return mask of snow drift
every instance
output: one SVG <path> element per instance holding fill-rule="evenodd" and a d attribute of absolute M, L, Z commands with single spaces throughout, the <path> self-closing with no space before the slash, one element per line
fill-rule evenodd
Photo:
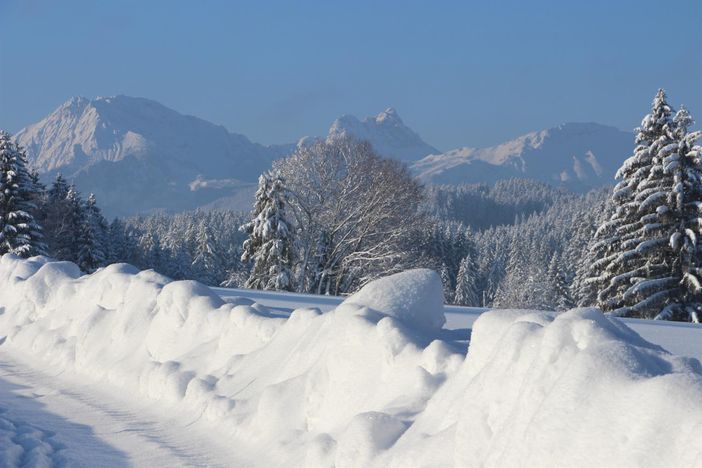
<path fill-rule="evenodd" d="M 36 357 L 51 366 L 68 369 L 147 398 L 159 399 L 203 415 L 232 436 L 232 442 L 260 449 L 263 465 L 310 466 L 375 466 L 644 465 L 693 465 L 702 463 L 702 452 L 694 437 L 702 428 L 702 370 L 697 360 L 678 357 L 648 343 L 618 321 L 588 308 L 561 314 L 524 311 L 495 311 L 484 314 L 475 324 L 467 359 L 448 343 L 433 338 L 443 322 L 440 285 L 434 273 L 423 270 L 402 273 L 370 285 L 332 311 L 321 315 L 318 309 L 298 309 L 287 319 L 273 317 L 267 309 L 244 299 L 225 303 L 207 287 L 191 281 L 172 281 L 151 271 L 140 272 L 127 265 L 114 265 L 84 277 L 73 264 L 38 257 L 26 261 L 7 254 L 0 261 L 0 340 L 4 346 Z"/>

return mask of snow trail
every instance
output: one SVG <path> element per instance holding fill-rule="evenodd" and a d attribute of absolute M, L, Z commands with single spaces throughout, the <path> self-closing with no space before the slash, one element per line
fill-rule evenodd
<path fill-rule="evenodd" d="M 35 466 L 28 457 L 31 449 L 41 441 L 50 449 L 45 458 L 49 466 L 145 466 L 206 466 L 210 467 L 247 466 L 252 459 L 243 455 L 247 452 L 238 444 L 235 452 L 230 441 L 218 436 L 215 428 L 200 421 L 197 414 L 175 413 L 172 407 L 167 409 L 156 402 L 144 402 L 116 392 L 97 383 L 80 380 L 67 372 L 59 373 L 52 372 L 37 362 L 28 362 L 5 349 L 0 356 L 0 438 L 15 427 L 16 439 L 29 432 L 34 438 L 19 445 L 25 452 L 12 461 L 7 454 L 1 456 L 13 466 Z"/>

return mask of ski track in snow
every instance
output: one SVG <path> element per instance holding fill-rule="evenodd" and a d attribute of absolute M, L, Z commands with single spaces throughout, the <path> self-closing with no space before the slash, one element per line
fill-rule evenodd
<path fill-rule="evenodd" d="M 17 434 L 10 438 L 16 447 L 10 447 L 21 454 L 13 460 L 0 452 L 0 466 L 47 466 L 37 462 L 31 455 L 31 449 L 43 441 L 48 466 L 119 467 L 124 466 L 246 466 L 248 461 L 242 458 L 241 446 L 235 453 L 223 438 L 216 436 L 216 428 L 205 426 L 197 420 L 197 415 L 173 414 L 173 408 L 160 407 L 158 403 L 129 399 L 94 383 L 77 381 L 71 376 L 56 375 L 11 355 L 4 349 L 0 355 L 0 451 L 3 447 L 3 430 Z M 34 436 L 30 438 L 21 436 L 28 433 Z"/>

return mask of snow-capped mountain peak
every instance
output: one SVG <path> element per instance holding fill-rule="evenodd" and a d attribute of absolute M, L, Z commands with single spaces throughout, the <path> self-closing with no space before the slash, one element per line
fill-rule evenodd
<path fill-rule="evenodd" d="M 403 123 L 396 111 L 393 107 L 390 107 L 380 113 L 375 117 L 375 121 L 380 124 L 387 122 L 396 124 L 403 125 Z"/>
<path fill-rule="evenodd" d="M 435 148 L 423 141 L 417 133 L 405 125 L 395 109 L 390 107 L 377 115 L 365 118 L 361 120 L 352 115 L 345 115 L 335 120 L 329 130 L 327 139 L 332 140 L 340 137 L 349 136 L 369 142 L 380 155 L 408 162 L 413 162 L 427 155 L 440 152 Z"/>
<path fill-rule="evenodd" d="M 129 214 L 137 212 L 168 209 L 179 210 L 193 208 L 202 204 L 204 194 L 191 190 L 191 183 L 196 180 L 236 179 L 246 181 L 255 181 L 260 172 L 271 166 L 271 161 L 289 152 L 294 145 L 265 146 L 254 143 L 244 136 L 228 132 L 225 128 L 195 117 L 181 114 L 155 101 L 143 98 L 119 95 L 92 99 L 81 97 L 71 98 L 42 120 L 25 128 L 15 135 L 15 140 L 27 150 L 31 166 L 49 177 L 56 172 L 61 172 L 86 192 L 95 192 L 108 214 Z M 213 185 L 200 186 L 211 189 Z"/>

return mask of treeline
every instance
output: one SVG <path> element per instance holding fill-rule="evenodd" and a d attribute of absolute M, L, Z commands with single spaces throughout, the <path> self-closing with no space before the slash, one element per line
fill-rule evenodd
<path fill-rule="evenodd" d="M 74 261 L 83 271 L 91 272 L 108 263 L 110 243 L 108 237 L 108 226 L 92 194 L 85 201 L 74 186 L 70 186 L 59 175 L 49 190 L 41 183 L 37 174 L 28 172 L 26 152 L 11 141 L 9 134 L 0 131 L 0 254 L 11 253 L 25 257 L 36 255 L 48 255 L 58 259 Z"/>
<path fill-rule="evenodd" d="M 126 262 L 143 269 L 151 268 L 174 279 L 195 279 L 207 284 L 216 286 L 220 285 L 233 287 L 244 286 L 249 273 L 250 266 L 241 262 L 242 245 L 247 236 L 238 229 L 249 220 L 249 214 L 229 211 L 196 211 L 170 215 L 161 214 L 114 220 L 111 224 L 109 237 L 112 248 L 113 262 Z"/>
<path fill-rule="evenodd" d="M 602 215 L 609 193 L 607 188 L 584 195 L 565 194 L 553 189 L 553 199 L 543 199 L 544 209 L 528 215 L 514 212 L 514 205 L 508 205 L 507 212 L 516 217 L 511 223 L 481 230 L 475 229 L 459 221 L 437 217 L 427 217 L 414 233 L 413 245 L 406 248 L 411 254 L 412 266 L 433 268 L 441 273 L 447 302 L 472 306 L 507 306 L 551 309 L 564 308 L 578 300 L 577 293 L 571 291 L 585 251 Z M 111 230 L 112 243 L 123 247 L 115 250 L 123 252 L 121 260 L 146 268 L 153 268 L 173 278 L 194 278 L 212 285 L 223 284 L 234 287 L 246 287 L 252 265 L 240 261 L 242 246 L 248 235 L 236 229 L 250 221 L 251 215 L 244 213 L 195 211 L 170 216 L 160 215 L 134 217 L 113 223 Z M 508 198 L 518 186 L 524 199 L 541 196 L 549 188 L 543 183 L 524 180 L 513 180 L 491 187 L 494 197 Z M 460 191 L 463 187 L 445 187 L 446 192 Z M 500 186 L 509 192 L 502 195 Z"/>
<path fill-rule="evenodd" d="M 468 306 L 535 308 L 550 310 L 560 310 L 570 307 L 578 301 L 578 273 L 583 267 L 583 255 L 603 215 L 610 189 L 602 189 L 582 195 L 557 196 L 546 210 L 526 215 L 518 215 L 514 222 L 481 230 L 474 230 L 460 222 L 436 218 L 430 231 L 427 257 L 433 259 L 435 268 L 441 272 L 447 302 Z"/>
<path fill-rule="evenodd" d="M 494 184 L 433 185 L 426 187 L 425 211 L 438 219 L 459 221 L 474 229 L 485 229 L 490 227 L 514 223 L 517 218 L 544 211 L 555 202 L 564 198 L 573 198 L 575 195 L 563 189 L 554 187 L 538 181 L 527 179 L 510 179 L 498 181 Z"/>

